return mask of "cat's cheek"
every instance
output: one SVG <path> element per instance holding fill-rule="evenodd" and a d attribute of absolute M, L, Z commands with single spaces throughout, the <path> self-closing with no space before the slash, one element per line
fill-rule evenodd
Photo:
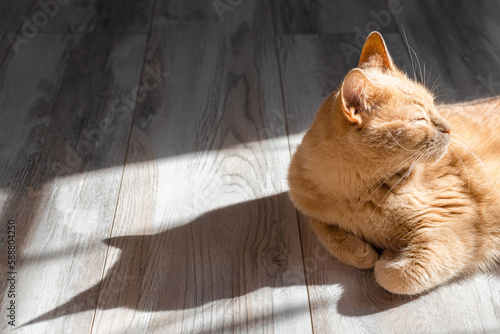
<path fill-rule="evenodd" d="M 407 133 L 408 139 L 409 137 L 410 142 L 412 142 L 415 149 L 418 149 L 423 147 L 431 136 L 433 135 L 427 131 L 426 127 L 421 125 L 422 126 L 414 126 L 409 129 Z"/>

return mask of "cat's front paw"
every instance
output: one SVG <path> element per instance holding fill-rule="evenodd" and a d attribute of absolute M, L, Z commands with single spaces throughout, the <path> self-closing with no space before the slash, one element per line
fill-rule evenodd
<path fill-rule="evenodd" d="M 311 225 L 323 246 L 334 256 L 344 263 L 361 269 L 368 269 L 373 268 L 378 258 L 378 254 L 371 245 L 359 237 L 349 232 L 338 226 L 322 222 L 313 218 L 310 220 Z"/>
<path fill-rule="evenodd" d="M 421 293 L 428 289 L 425 283 L 426 279 L 420 280 L 423 278 L 419 270 L 423 269 L 410 261 L 398 258 L 396 252 L 388 251 L 384 251 L 375 265 L 374 272 L 377 283 L 389 292 L 396 294 L 413 295 Z"/>
<path fill-rule="evenodd" d="M 348 250 L 345 252 L 343 262 L 360 269 L 370 269 L 374 267 L 379 257 L 378 253 L 375 251 L 371 245 L 354 235 L 349 233 L 347 237 L 343 242 L 343 246 Z"/>

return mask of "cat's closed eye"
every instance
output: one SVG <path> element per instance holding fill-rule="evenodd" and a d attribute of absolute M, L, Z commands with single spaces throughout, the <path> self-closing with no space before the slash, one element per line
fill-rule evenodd
<path fill-rule="evenodd" d="M 419 124 L 423 124 L 427 122 L 427 120 L 425 118 L 421 117 L 419 118 L 415 118 L 411 120 L 412 123 Z"/>

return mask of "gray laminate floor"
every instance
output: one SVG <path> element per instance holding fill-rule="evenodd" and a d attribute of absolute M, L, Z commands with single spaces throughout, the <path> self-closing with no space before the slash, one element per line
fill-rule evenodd
<path fill-rule="evenodd" d="M 500 333 L 500 269 L 448 284 L 416 298 L 392 296 L 376 285 L 371 271 L 351 268 L 330 257 L 317 242 L 303 217 L 297 214 L 287 196 L 286 172 L 291 156 L 322 100 L 340 83 L 344 75 L 356 65 L 365 36 L 372 30 L 380 30 L 396 63 L 410 74 L 437 88 L 440 102 L 472 100 L 500 94 L 500 1 L 364 0 L 342 1 L 321 0 L 146 0 L 142 1 L 120 0 L 11 0 L 0 3 L 0 205 L 3 230 L 0 234 L 0 332 L 5 333 L 301 333 Z"/>

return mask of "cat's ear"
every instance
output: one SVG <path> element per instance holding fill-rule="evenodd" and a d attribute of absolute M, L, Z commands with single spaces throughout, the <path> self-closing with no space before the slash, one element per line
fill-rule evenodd
<path fill-rule="evenodd" d="M 380 33 L 373 31 L 367 38 L 363 47 L 360 58 L 359 62 L 358 67 L 365 67 L 374 66 L 392 70 L 396 68 L 389 53 L 384 40 Z"/>
<path fill-rule="evenodd" d="M 364 118 L 370 111 L 372 107 L 372 100 L 375 87 L 360 68 L 355 68 L 349 72 L 344 80 L 340 90 L 341 107 L 346 118 L 351 122 L 357 124 L 361 124 Z"/>

